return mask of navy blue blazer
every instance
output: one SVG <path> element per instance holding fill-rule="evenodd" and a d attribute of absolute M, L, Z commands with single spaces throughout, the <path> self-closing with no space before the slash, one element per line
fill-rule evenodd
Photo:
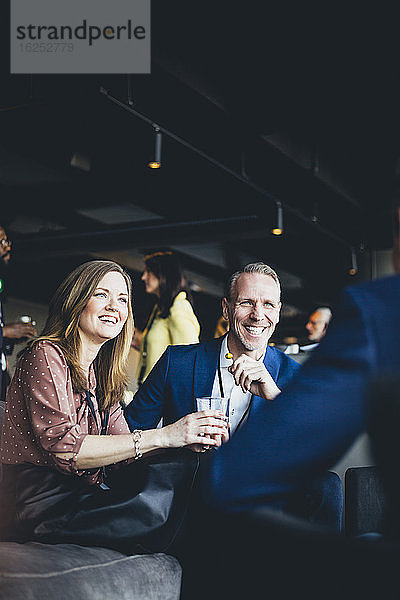
<path fill-rule="evenodd" d="M 211 395 L 214 380 L 221 346 L 222 338 L 217 338 L 206 342 L 195 344 L 169 346 L 154 367 L 125 410 L 125 416 L 131 431 L 135 429 L 148 429 L 156 427 L 162 416 L 164 425 L 172 423 L 189 413 L 196 411 L 195 398 L 204 396 Z M 264 364 L 280 389 L 285 387 L 300 367 L 295 361 L 274 347 L 268 347 L 264 359 Z M 249 416 L 250 420 L 257 405 L 267 403 L 261 397 L 254 396 Z"/>
<path fill-rule="evenodd" d="M 261 505 L 273 507 L 282 506 L 292 492 L 306 487 L 310 481 L 327 470 L 338 461 L 358 435 L 365 429 L 368 411 L 367 392 L 369 383 L 376 374 L 400 372 L 400 276 L 393 276 L 344 289 L 326 336 L 283 393 L 272 402 L 259 403 L 254 407 L 253 416 L 228 443 L 209 456 L 202 473 L 205 498 L 214 506 L 222 510 L 235 511 L 254 508 Z"/>

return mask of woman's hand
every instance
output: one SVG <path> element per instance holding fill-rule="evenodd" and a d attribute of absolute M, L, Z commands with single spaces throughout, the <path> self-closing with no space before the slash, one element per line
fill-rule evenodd
<path fill-rule="evenodd" d="M 211 447 L 218 447 L 229 437 L 227 420 L 221 411 L 207 410 L 189 414 L 169 426 L 148 430 L 142 430 L 139 450 L 143 455 L 159 451 L 166 448 L 188 447 L 198 452 L 203 452 Z M 136 446 L 133 442 L 132 434 L 123 434 L 121 435 L 86 435 L 83 441 L 76 459 L 76 465 L 78 469 L 92 469 L 129 459 L 134 459 L 136 454 Z M 72 453 L 57 453 L 56 457 L 63 460 L 69 460 L 74 457 Z"/>
<path fill-rule="evenodd" d="M 160 430 L 163 447 L 178 447 L 189 446 L 195 451 L 202 452 L 212 447 L 218 447 L 229 438 L 228 424 L 226 418 L 222 412 L 214 410 L 206 410 L 189 414 L 170 425 L 164 427 Z"/>

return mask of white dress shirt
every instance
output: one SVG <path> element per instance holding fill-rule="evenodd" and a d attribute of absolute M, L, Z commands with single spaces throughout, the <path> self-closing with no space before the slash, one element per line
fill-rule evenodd
<path fill-rule="evenodd" d="M 228 407 L 230 427 L 230 434 L 232 435 L 238 426 L 250 403 L 252 395 L 251 392 L 244 393 L 240 386 L 236 385 L 232 374 L 228 371 L 228 367 L 233 363 L 232 359 L 228 359 L 224 356 L 229 352 L 227 342 L 227 334 L 222 341 L 220 353 L 220 364 L 224 397 L 229 399 Z M 217 370 L 215 377 L 211 395 L 214 397 L 221 397 L 221 393 L 218 374 Z M 243 421 L 247 420 L 247 414 Z"/>

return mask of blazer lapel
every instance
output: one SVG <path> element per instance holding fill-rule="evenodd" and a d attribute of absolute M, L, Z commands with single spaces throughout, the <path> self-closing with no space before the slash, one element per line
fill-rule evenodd
<path fill-rule="evenodd" d="M 279 373 L 280 362 L 278 359 L 277 354 L 271 347 L 267 346 L 267 349 L 264 358 L 264 364 L 266 368 L 276 383 Z"/>
<path fill-rule="evenodd" d="M 195 399 L 199 397 L 207 396 L 211 395 L 215 374 L 217 369 L 218 359 L 222 342 L 222 338 L 216 338 L 200 344 L 196 353 L 194 361 L 193 380 L 193 408 L 195 412 L 197 409 Z"/>

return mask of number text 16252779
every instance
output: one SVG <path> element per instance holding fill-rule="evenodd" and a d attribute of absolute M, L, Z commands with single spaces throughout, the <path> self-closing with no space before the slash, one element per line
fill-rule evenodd
<path fill-rule="evenodd" d="M 58 42 L 27 42 L 18 44 L 21 52 L 37 52 L 41 53 L 46 52 L 57 52 L 61 53 L 66 52 L 73 52 L 74 48 L 74 43 Z"/>

